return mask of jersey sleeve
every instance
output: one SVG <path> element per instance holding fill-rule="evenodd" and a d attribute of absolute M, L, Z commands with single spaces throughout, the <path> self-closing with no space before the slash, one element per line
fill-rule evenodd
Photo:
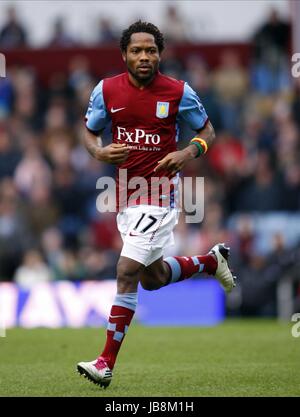
<path fill-rule="evenodd" d="M 179 106 L 178 113 L 178 117 L 183 120 L 188 124 L 191 129 L 197 131 L 202 129 L 205 125 L 208 120 L 207 114 L 202 104 L 200 99 L 194 90 L 185 82 L 183 94 Z"/>
<path fill-rule="evenodd" d="M 107 111 L 104 100 L 103 95 L 103 79 L 94 89 L 90 97 L 88 108 L 85 117 L 86 123 L 86 127 L 90 130 L 94 132 L 98 132 L 104 129 L 110 121 L 110 117 Z"/>

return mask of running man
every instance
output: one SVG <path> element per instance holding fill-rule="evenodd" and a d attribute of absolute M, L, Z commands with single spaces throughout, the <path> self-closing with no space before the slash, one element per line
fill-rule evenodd
<path fill-rule="evenodd" d="M 100 356 L 95 361 L 78 363 L 77 370 L 91 381 L 105 388 L 110 384 L 117 355 L 136 309 L 138 296 L 138 282 L 147 290 L 155 290 L 167 285 L 181 281 L 200 273 L 214 275 L 228 293 L 235 285 L 233 276 L 228 266 L 229 248 L 219 243 L 214 246 L 208 254 L 190 257 L 169 257 L 163 260 L 163 248 L 173 240 L 173 229 L 177 222 L 177 212 L 175 204 L 176 180 L 179 171 L 191 160 L 204 155 L 215 137 L 214 130 L 197 95 L 187 83 L 165 76 L 159 72 L 160 55 L 164 47 L 163 36 L 157 27 L 150 23 L 138 21 L 124 31 L 120 41 L 122 56 L 128 72 L 100 81 L 92 92 L 86 116 L 86 134 L 84 139 L 87 150 L 97 160 L 117 165 L 119 174 L 126 171 L 126 182 L 117 174 L 118 191 L 127 187 L 129 180 L 134 182 L 136 178 L 144 178 L 149 188 L 135 199 L 135 191 L 129 188 L 125 203 L 118 198 L 118 208 L 117 223 L 123 242 L 123 246 L 117 267 L 117 293 L 109 316 L 106 335 L 106 343 Z M 180 118 L 184 119 L 196 133 L 186 148 L 177 152 L 176 144 L 178 136 L 177 123 Z M 171 185 L 166 192 L 150 194 L 152 177 L 170 179 Z M 112 143 L 106 147 L 102 145 L 101 132 L 111 120 L 112 124 Z"/>

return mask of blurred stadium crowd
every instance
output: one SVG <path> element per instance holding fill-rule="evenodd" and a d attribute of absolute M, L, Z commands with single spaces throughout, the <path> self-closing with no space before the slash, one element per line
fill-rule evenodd
<path fill-rule="evenodd" d="M 194 161 L 184 170 L 183 176 L 205 176 L 205 216 L 202 224 L 187 224 L 182 217 L 175 233 L 176 244 L 168 253 L 183 255 L 203 254 L 218 241 L 228 243 L 232 249 L 232 265 L 240 280 L 236 291 L 229 300 L 228 309 L 238 314 L 275 315 L 277 283 L 288 275 L 295 275 L 295 303 L 299 310 L 300 287 L 295 267 L 300 264 L 300 78 L 292 80 L 289 60 L 290 24 L 281 21 L 276 12 L 272 12 L 268 21 L 253 34 L 253 55 L 249 67 L 243 67 L 235 51 L 225 48 L 217 67 L 211 69 L 200 55 L 191 55 L 183 63 L 167 48 L 162 61 L 161 72 L 188 81 L 200 96 L 217 133 L 217 139 L 207 155 Z M 41 86 L 32 68 L 10 67 L 7 78 L 0 79 L 0 281 L 14 280 L 27 288 L 39 281 L 68 279 L 77 280 L 114 278 L 116 264 L 121 247 L 121 242 L 116 226 L 114 213 L 99 213 L 96 209 L 97 190 L 96 182 L 99 177 L 114 174 L 114 168 L 91 158 L 80 142 L 84 132 L 84 117 L 91 91 L 98 82 L 97 74 L 92 74 L 86 58 L 75 56 L 66 75 L 54 74 L 47 86 Z M 15 48 L 26 45 L 26 31 L 18 21 L 15 12 L 10 12 L 10 20 L 0 31 L 0 48 Z M 69 37 L 58 23 L 56 36 L 48 46 L 66 47 L 71 45 Z M 116 39 L 115 32 L 109 30 L 110 22 L 102 27 L 102 43 Z M 186 126 L 182 126 L 182 133 L 179 147 L 184 147 L 193 134 Z M 185 40 L 178 24 L 174 34 L 166 34 L 173 43 Z M 110 134 L 108 128 L 104 135 L 109 142 Z"/>
<path fill-rule="evenodd" d="M 91 33 L 94 39 L 84 40 L 80 30 L 73 34 L 66 28 L 67 20 L 64 16 L 60 16 L 55 19 L 48 37 L 42 46 L 50 48 L 62 47 L 65 48 L 72 47 L 105 45 L 119 40 L 123 28 L 113 19 L 101 14 L 98 19 L 95 15 L 96 22 Z M 167 4 L 165 8 L 159 9 L 159 13 L 162 13 L 163 22 L 160 28 L 163 31 L 165 39 L 169 42 L 191 42 L 196 41 L 194 32 L 192 33 L 189 23 L 177 6 L 173 5 Z M 0 31 L 0 48 L 9 49 L 23 47 L 33 47 L 32 34 L 21 21 L 14 6 L 7 7 L 6 21 Z M 134 20 L 140 18 L 143 20 L 148 20 L 140 16 Z M 202 26 L 205 24 L 201 21 Z"/>

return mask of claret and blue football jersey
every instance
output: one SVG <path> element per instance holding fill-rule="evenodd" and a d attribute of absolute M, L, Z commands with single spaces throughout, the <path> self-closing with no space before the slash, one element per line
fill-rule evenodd
<path fill-rule="evenodd" d="M 186 82 L 173 79 L 158 72 L 150 84 L 141 89 L 133 85 L 129 79 L 128 72 L 101 81 L 93 90 L 86 115 L 86 125 L 89 130 L 95 133 L 101 132 L 111 120 L 112 124 L 112 141 L 116 143 L 127 144 L 130 150 L 128 159 L 118 166 L 119 170 L 127 170 L 126 181 L 128 182 L 135 177 L 143 177 L 150 184 L 152 179 L 155 175 L 153 171 L 158 161 L 162 159 L 169 153 L 177 150 L 178 132 L 178 123 L 181 117 L 194 131 L 201 130 L 207 122 L 208 116 L 198 96 Z M 149 202 L 149 195 L 139 198 L 139 204 L 154 204 Z M 130 206 L 130 196 L 134 190 L 127 190 L 128 200 Z M 172 205 L 172 189 L 169 201 Z M 120 182 L 117 175 L 117 183 L 120 187 Z M 159 177 L 166 175 L 160 172 Z M 154 203 L 160 205 L 161 201 Z"/>

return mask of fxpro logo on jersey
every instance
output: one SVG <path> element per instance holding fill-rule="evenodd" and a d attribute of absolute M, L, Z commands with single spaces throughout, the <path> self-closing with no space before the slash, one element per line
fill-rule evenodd
<path fill-rule="evenodd" d="M 142 129 L 136 129 L 132 132 L 128 132 L 125 128 L 118 126 L 117 127 L 117 140 L 123 140 L 128 143 L 132 143 L 139 144 L 142 142 L 144 144 L 149 144 L 156 145 L 160 143 L 160 135 L 156 134 L 146 134 L 146 132 Z"/>

